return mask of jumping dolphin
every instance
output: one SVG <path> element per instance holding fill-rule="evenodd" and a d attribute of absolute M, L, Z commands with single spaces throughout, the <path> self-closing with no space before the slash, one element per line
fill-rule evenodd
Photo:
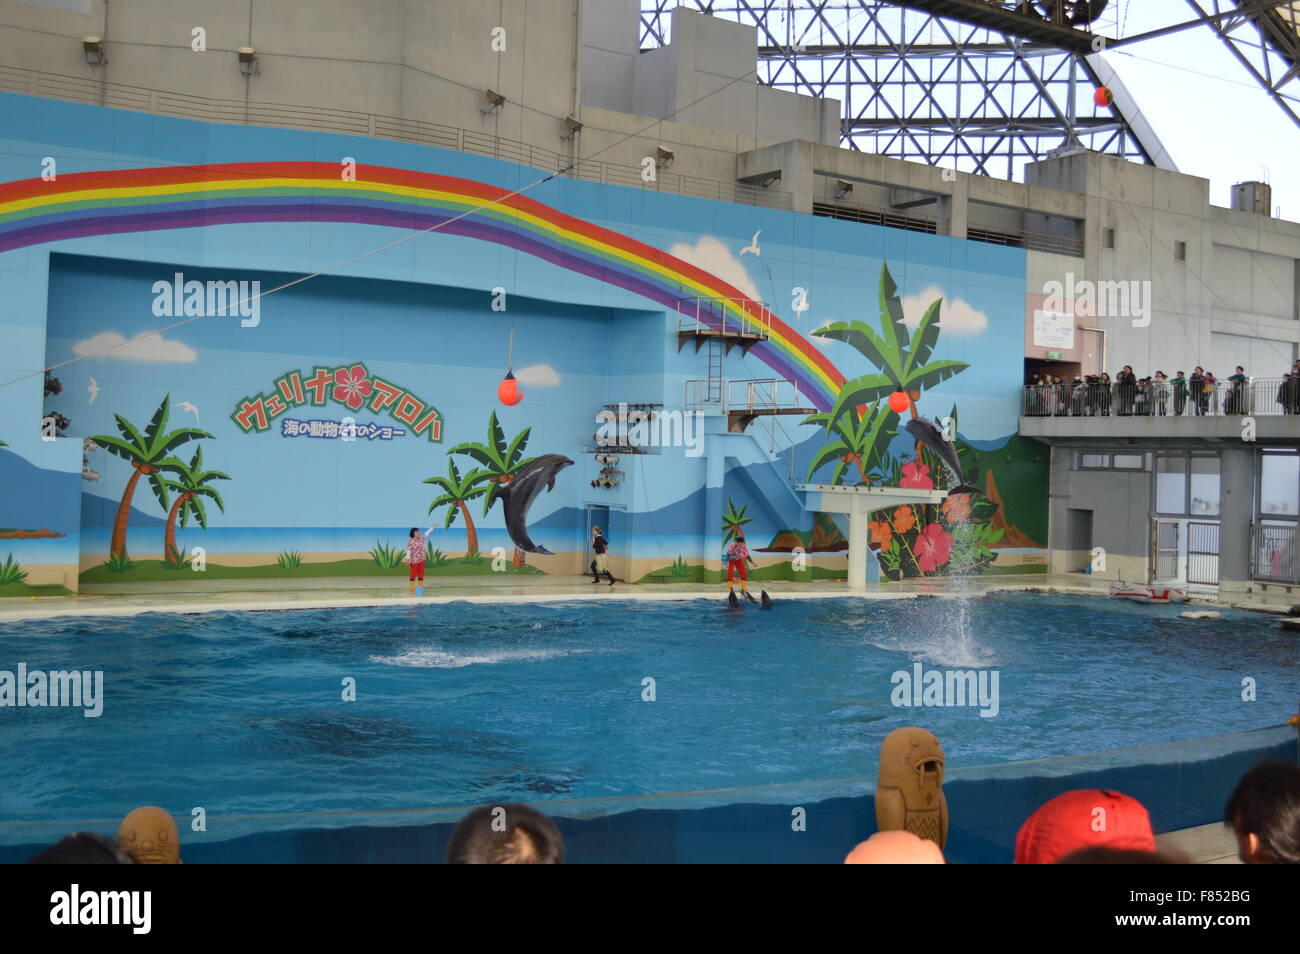
<path fill-rule="evenodd" d="M 548 491 L 554 489 L 556 473 L 575 462 L 560 454 L 545 454 L 535 459 L 520 471 L 509 483 L 497 490 L 496 496 L 501 499 L 505 514 L 506 527 L 511 539 L 518 548 L 525 552 L 549 555 L 553 552 L 533 543 L 528 535 L 527 520 L 528 511 L 544 485 Z"/>
<path fill-rule="evenodd" d="M 958 481 L 958 485 L 947 492 L 951 494 L 981 493 L 977 488 L 965 484 L 961 468 L 955 448 L 944 436 L 941 430 L 932 422 L 924 418 L 916 418 L 907 422 L 905 429 L 919 442 L 934 452 Z"/>

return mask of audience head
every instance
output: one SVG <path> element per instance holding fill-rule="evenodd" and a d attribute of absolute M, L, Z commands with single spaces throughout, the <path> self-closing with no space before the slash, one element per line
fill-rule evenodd
<path fill-rule="evenodd" d="M 180 864 L 179 830 L 174 819 L 166 810 L 156 806 L 142 806 L 129 813 L 120 824 L 117 834 L 117 842 L 120 849 L 128 854 L 135 864 Z"/>
<path fill-rule="evenodd" d="M 67 835 L 55 844 L 28 860 L 28 864 L 132 864 L 131 858 L 116 845 L 111 839 L 93 832 L 82 832 Z"/>
<path fill-rule="evenodd" d="M 447 862 L 453 864 L 561 864 L 564 859 L 564 846 L 559 830 L 549 818 L 527 805 L 510 803 L 477 808 L 466 815 L 452 832 L 447 851 Z"/>
<path fill-rule="evenodd" d="M 1225 824 L 1232 828 L 1237 838 L 1239 856 L 1244 864 L 1300 864 L 1300 766 L 1271 761 L 1260 763 L 1243 775 L 1227 801 L 1224 811 Z"/>
<path fill-rule="evenodd" d="M 1051 864 L 1080 849 L 1103 846 L 1119 849 L 1153 852 L 1156 846 L 1147 810 L 1133 797 L 1109 790 L 1087 789 L 1066 792 L 1048 801 L 1030 816 L 1021 827 L 1016 839 L 1015 860 L 1017 864 Z"/>
<path fill-rule="evenodd" d="M 886 831 L 878 832 L 856 846 L 844 860 L 844 864 L 944 864 L 945 860 L 939 848 L 934 842 L 923 839 L 908 831 Z"/>

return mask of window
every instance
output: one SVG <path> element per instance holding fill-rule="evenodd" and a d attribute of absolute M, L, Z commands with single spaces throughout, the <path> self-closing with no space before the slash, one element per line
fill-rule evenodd
<path fill-rule="evenodd" d="M 1261 458 L 1259 504 L 1261 516 L 1265 518 L 1294 517 L 1300 512 L 1300 457 L 1295 454 L 1264 453 Z"/>
<path fill-rule="evenodd" d="M 1103 227 L 1101 231 L 1101 243 L 1103 248 L 1115 249 L 1115 230 L 1111 228 L 1107 228 Z"/>
<path fill-rule="evenodd" d="M 1096 469 L 1117 470 L 1147 470 L 1146 454 L 1135 454 L 1080 452 L 1076 455 L 1075 469 L 1086 470 Z"/>
<path fill-rule="evenodd" d="M 1156 464 L 1156 512 L 1164 514 L 1185 514 L 1187 505 L 1187 458 L 1181 455 L 1176 456 L 1158 456 Z"/>
<path fill-rule="evenodd" d="M 1218 515 L 1220 504 L 1220 486 L 1219 459 L 1215 457 L 1192 457 L 1190 461 L 1190 514 L 1195 515 Z"/>
<path fill-rule="evenodd" d="M 1186 261 L 1186 241 L 1176 241 L 1175 243 L 1174 256 L 1175 260 L 1180 261 Z"/>

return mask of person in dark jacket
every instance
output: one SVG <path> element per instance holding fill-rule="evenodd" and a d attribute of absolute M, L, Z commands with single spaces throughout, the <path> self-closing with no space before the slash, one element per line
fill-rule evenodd
<path fill-rule="evenodd" d="M 595 555 L 590 565 L 592 576 L 592 583 L 597 584 L 602 576 L 606 577 L 610 586 L 615 585 L 615 580 L 607 567 L 607 555 L 608 543 L 602 535 L 599 526 L 592 526 L 592 535 L 591 546 Z"/>
<path fill-rule="evenodd" d="M 1200 416 L 1205 414 L 1206 401 L 1203 393 L 1204 381 L 1204 373 L 1201 367 L 1197 366 L 1189 378 L 1190 392 L 1195 415 Z"/>
<path fill-rule="evenodd" d="M 1137 386 L 1137 379 L 1131 367 L 1126 365 L 1117 375 L 1115 381 L 1119 406 L 1117 414 L 1126 416 L 1132 414 L 1136 396 Z"/>
<path fill-rule="evenodd" d="M 1247 379 L 1242 366 L 1237 366 L 1234 374 L 1228 377 L 1228 381 L 1232 383 L 1225 402 L 1225 413 L 1239 415 L 1244 414 L 1246 409 L 1245 396 Z"/>

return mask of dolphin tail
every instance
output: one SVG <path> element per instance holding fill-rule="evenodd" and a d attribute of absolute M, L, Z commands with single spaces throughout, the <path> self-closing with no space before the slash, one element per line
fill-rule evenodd
<path fill-rule="evenodd" d="M 965 494 L 977 494 L 982 495 L 982 491 L 975 487 L 961 482 L 957 487 L 953 488 L 948 491 L 948 495 Z"/>

